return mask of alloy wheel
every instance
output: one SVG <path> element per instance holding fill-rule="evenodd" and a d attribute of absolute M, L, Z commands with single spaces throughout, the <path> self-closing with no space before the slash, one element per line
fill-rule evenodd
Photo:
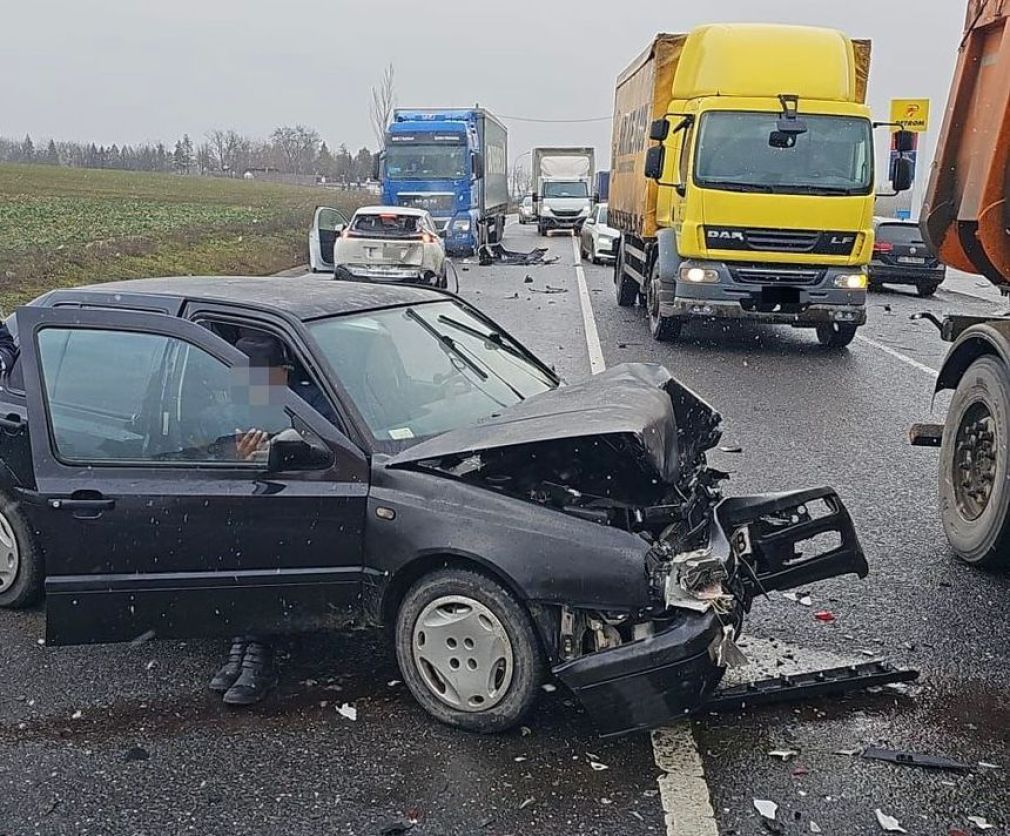
<path fill-rule="evenodd" d="M 2 512 L 0 512 L 0 592 L 6 591 L 16 580 L 20 564 L 20 555 L 18 543 L 11 524 Z"/>

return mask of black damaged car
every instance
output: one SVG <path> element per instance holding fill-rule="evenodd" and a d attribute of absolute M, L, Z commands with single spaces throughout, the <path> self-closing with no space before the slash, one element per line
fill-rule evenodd
<path fill-rule="evenodd" d="M 321 279 L 183 278 L 129 281 L 51 293 L 15 312 L 21 355 L 0 392 L 0 606 L 25 606 L 45 589 L 49 645 L 317 630 L 361 623 L 390 626 L 404 679 L 422 706 L 441 721 L 481 733 L 506 729 L 520 721 L 552 674 L 575 693 L 606 735 L 647 728 L 701 706 L 739 652 L 734 643 L 754 596 L 847 573 L 865 576 L 868 567 L 844 506 L 832 489 L 723 499 L 719 486 L 726 476 L 706 466 L 706 452 L 719 440 L 720 416 L 659 366 L 627 364 L 570 387 L 502 328 L 451 293 L 420 287 L 336 283 Z M 268 334 L 284 345 L 284 373 L 252 368 L 235 343 Z M 242 440 L 254 429 L 269 439 L 252 451 Z"/>

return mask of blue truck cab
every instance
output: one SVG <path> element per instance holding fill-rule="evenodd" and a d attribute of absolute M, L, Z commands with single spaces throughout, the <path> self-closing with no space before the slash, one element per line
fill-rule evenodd
<path fill-rule="evenodd" d="M 451 255 L 472 255 L 481 245 L 500 241 L 503 235 L 508 201 L 507 162 L 507 129 L 491 113 L 479 109 L 396 109 L 386 133 L 384 148 L 380 156 L 380 175 L 383 203 L 392 206 L 409 206 L 429 210 L 445 240 L 446 250 Z"/>

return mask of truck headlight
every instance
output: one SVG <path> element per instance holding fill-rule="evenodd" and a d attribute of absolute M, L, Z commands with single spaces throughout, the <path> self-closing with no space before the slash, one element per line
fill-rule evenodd
<path fill-rule="evenodd" d="M 855 274 L 846 274 L 838 275 L 834 281 L 835 286 L 841 288 L 849 290 L 863 290 L 867 288 L 868 281 L 865 273 L 857 273 Z"/>
<path fill-rule="evenodd" d="M 553 216 L 553 213 L 550 207 L 542 203 L 540 207 L 540 214 L 544 216 Z"/>
<path fill-rule="evenodd" d="M 680 276 L 681 280 L 692 283 L 718 283 L 719 279 L 718 270 L 696 267 L 684 267 L 680 269 Z"/>
<path fill-rule="evenodd" d="M 466 233 L 470 231 L 471 226 L 471 222 L 469 218 L 462 218 L 453 222 L 453 231 L 459 233 Z"/>

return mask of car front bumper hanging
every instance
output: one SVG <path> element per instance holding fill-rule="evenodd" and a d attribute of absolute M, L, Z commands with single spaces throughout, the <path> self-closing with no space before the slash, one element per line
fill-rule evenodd
<path fill-rule="evenodd" d="M 735 601 L 732 612 L 669 610 L 650 637 L 592 653 L 556 666 L 553 672 L 580 700 L 605 737 L 652 728 L 704 708 L 725 671 L 719 648 L 738 634 L 753 598 L 768 591 L 786 589 L 845 574 L 868 575 L 868 566 L 849 514 L 836 492 L 828 487 L 794 492 L 726 499 L 717 506 L 711 527 L 709 548 L 723 559 L 731 571 L 730 583 Z M 828 547 L 820 550 L 807 544 L 828 542 Z"/>

